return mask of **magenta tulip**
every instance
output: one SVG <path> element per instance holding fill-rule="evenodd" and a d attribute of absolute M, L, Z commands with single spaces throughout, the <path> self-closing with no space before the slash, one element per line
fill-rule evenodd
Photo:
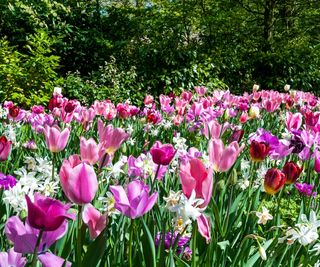
<path fill-rule="evenodd" d="M 34 202 L 33 204 L 28 195 L 25 196 L 27 202 L 28 212 L 28 221 L 30 225 L 34 228 L 41 230 L 48 231 L 53 231 L 59 228 L 66 219 L 75 219 L 75 215 L 67 212 L 71 205 L 65 205 L 59 201 L 48 197 L 43 196 L 38 193 L 35 193 L 34 198 Z"/>
<path fill-rule="evenodd" d="M 0 161 L 4 161 L 8 159 L 11 150 L 12 144 L 13 143 L 4 136 L 1 136 L 0 139 Z"/>
<path fill-rule="evenodd" d="M 69 128 L 67 128 L 62 131 L 61 130 L 58 126 L 54 126 L 50 127 L 51 126 L 46 125 L 44 131 L 46 143 L 48 147 L 48 148 L 51 152 L 56 153 L 62 151 L 66 146 L 70 133 L 70 132 Z"/>
<path fill-rule="evenodd" d="M 182 186 L 182 190 L 186 197 L 190 197 L 193 190 L 195 190 L 197 198 L 201 198 L 204 200 L 203 207 L 206 207 L 210 201 L 212 193 L 213 177 L 211 167 L 207 170 L 201 160 L 197 159 L 198 158 L 194 158 L 185 163 L 180 165 L 180 179 Z"/>
<path fill-rule="evenodd" d="M 175 155 L 176 151 L 173 146 L 174 145 L 168 144 L 163 144 L 159 141 L 155 141 L 157 142 L 151 147 L 150 152 L 153 162 L 159 165 L 165 165 L 163 166 L 169 165 L 171 161 Z"/>
<path fill-rule="evenodd" d="M 243 146 L 239 147 L 239 143 L 235 141 L 229 144 L 229 146 L 225 148 L 223 143 L 221 139 L 213 139 L 209 141 L 209 155 L 210 161 L 213 165 L 213 169 L 216 171 L 220 172 L 224 172 L 228 171 L 235 162 L 238 156 L 243 149 Z"/>
<path fill-rule="evenodd" d="M 89 230 L 90 237 L 93 239 L 100 235 L 100 234 L 105 228 L 107 224 L 107 215 L 102 214 L 90 204 L 86 204 L 88 205 L 85 205 L 82 213 L 82 218 L 84 223 L 88 226 Z"/>
<path fill-rule="evenodd" d="M 149 196 L 149 186 L 145 184 L 139 180 L 134 180 L 128 184 L 127 189 L 127 194 L 122 186 L 110 186 L 110 190 L 113 194 L 115 199 L 115 208 L 121 212 L 124 215 L 132 219 L 143 216 L 147 212 L 152 209 L 157 200 L 158 193 L 156 192 Z"/>
<path fill-rule="evenodd" d="M 66 158 L 63 162 L 60 171 L 60 181 L 64 192 L 68 199 L 73 202 L 80 205 L 90 203 L 93 199 L 98 189 L 98 184 L 97 177 L 94 170 L 92 166 L 86 163 L 81 161 L 78 155 L 71 155 L 68 160 Z"/>
<path fill-rule="evenodd" d="M 83 137 L 81 137 L 80 140 L 80 151 L 81 159 L 88 162 L 92 165 L 93 165 L 98 162 L 99 158 L 99 148 L 97 144 L 93 138 L 91 138 L 87 140 Z"/>

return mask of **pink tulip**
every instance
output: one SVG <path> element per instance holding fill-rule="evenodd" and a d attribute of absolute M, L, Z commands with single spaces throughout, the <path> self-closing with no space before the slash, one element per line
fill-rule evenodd
<path fill-rule="evenodd" d="M 225 148 L 223 143 L 221 139 L 213 139 L 209 141 L 209 155 L 210 161 L 213 165 L 213 169 L 216 171 L 220 172 L 224 172 L 228 171 L 235 162 L 238 156 L 245 146 L 243 144 L 240 148 L 238 142 L 235 141 L 229 144 L 229 146 Z"/>
<path fill-rule="evenodd" d="M 138 180 L 134 180 L 128 184 L 127 189 L 127 194 L 122 186 L 110 186 L 110 190 L 113 194 L 115 199 L 115 208 L 121 212 L 124 215 L 132 219 L 143 216 L 147 212 L 152 209 L 157 200 L 158 196 L 158 192 L 154 192 L 149 198 L 149 186 Z"/>
<path fill-rule="evenodd" d="M 104 124 L 99 118 L 98 123 L 98 132 L 100 140 L 101 143 L 105 153 L 108 153 L 109 155 L 113 155 L 120 147 L 122 143 L 128 139 L 130 135 L 126 133 L 123 129 L 119 128 L 114 128 L 112 124 L 110 124 L 105 127 L 104 128 Z"/>
<path fill-rule="evenodd" d="M 169 165 L 174 156 L 176 152 L 176 151 L 173 146 L 174 145 L 168 144 L 163 144 L 159 141 L 155 141 L 157 142 L 151 147 L 150 152 L 153 162 L 159 165 L 165 165 L 163 166 Z"/>
<path fill-rule="evenodd" d="M 182 190 L 186 197 L 190 197 L 193 190 L 196 192 L 196 197 L 204 200 L 203 207 L 206 207 L 210 201 L 212 193 L 213 177 L 212 173 L 212 169 L 207 170 L 201 160 L 197 159 L 198 158 L 193 158 L 187 162 L 180 165 L 180 179 L 182 186 Z"/>
<path fill-rule="evenodd" d="M 0 161 L 4 161 L 8 159 L 11 150 L 12 144 L 13 143 L 4 136 L 1 136 L 0 139 Z"/>
<path fill-rule="evenodd" d="M 99 153 L 98 155 L 99 149 L 99 148 L 97 144 L 93 138 L 91 138 L 87 140 L 83 137 L 81 137 L 80 140 L 80 151 L 81 159 L 88 162 L 92 165 L 93 165 L 98 162 L 99 158 Z"/>
<path fill-rule="evenodd" d="M 315 158 L 314 169 L 317 173 L 320 173 L 320 153 L 317 149 L 314 154 Z"/>
<path fill-rule="evenodd" d="M 59 201 L 51 198 L 43 196 L 38 193 L 35 193 L 34 198 L 34 202 L 33 204 L 28 195 L 25 196 L 27 202 L 28 210 L 28 216 L 27 218 L 29 223 L 33 228 L 40 229 L 46 231 L 53 231 L 59 228 L 66 219 L 70 219 L 75 220 L 75 215 L 67 212 L 71 205 L 65 205 Z"/>
<path fill-rule="evenodd" d="M 198 228 L 199 233 L 205 238 L 207 243 L 209 243 L 211 239 L 211 225 L 208 219 L 205 215 L 202 214 L 202 215 L 197 218 L 197 222 Z"/>
<path fill-rule="evenodd" d="M 66 146 L 70 133 L 70 132 L 69 128 L 67 128 L 62 131 L 61 130 L 58 126 L 54 126 L 50 127 L 51 126 L 46 125 L 44 131 L 46 143 L 48 147 L 48 148 L 51 152 L 56 153 L 62 151 Z"/>
<path fill-rule="evenodd" d="M 206 122 L 204 123 L 203 134 L 204 134 L 206 138 L 220 138 L 221 133 L 222 129 L 222 127 L 216 120 L 212 120 L 208 122 Z"/>
<path fill-rule="evenodd" d="M 302 123 L 302 115 L 301 113 L 297 113 L 293 114 L 291 112 L 287 112 L 286 115 L 286 126 L 289 131 L 293 130 L 297 130 L 301 127 Z"/>
<path fill-rule="evenodd" d="M 81 161 L 78 155 L 71 155 L 68 160 L 66 158 L 63 162 L 60 171 L 60 181 L 64 192 L 68 199 L 73 202 L 77 204 L 86 204 L 92 201 L 98 189 L 98 184 L 97 177 L 94 170 L 92 166 L 86 163 Z"/>
<path fill-rule="evenodd" d="M 90 237 L 93 239 L 100 235 L 101 232 L 105 229 L 107 222 L 107 215 L 103 215 L 89 203 L 85 205 L 82 214 L 82 218 L 85 224 L 88 226 L 89 230 Z"/>
<path fill-rule="evenodd" d="M 149 95 L 146 95 L 144 100 L 144 104 L 147 105 L 152 104 L 152 103 L 154 100 L 153 96 Z"/>

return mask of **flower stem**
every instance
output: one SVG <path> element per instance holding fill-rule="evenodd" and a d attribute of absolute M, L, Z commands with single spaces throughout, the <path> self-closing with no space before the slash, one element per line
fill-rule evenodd
<path fill-rule="evenodd" d="M 193 223 L 192 236 L 192 264 L 191 266 L 193 267 L 197 267 L 196 258 L 196 243 L 197 227 L 196 222 Z"/>
<path fill-rule="evenodd" d="M 54 177 L 55 165 L 55 153 L 52 153 L 52 181 L 54 181 Z"/>
<path fill-rule="evenodd" d="M 132 264 L 132 246 L 133 240 L 134 224 L 134 219 L 132 219 L 131 222 L 130 232 L 129 243 L 129 265 L 130 267 L 134 266 Z"/>
<path fill-rule="evenodd" d="M 39 234 L 37 240 L 36 245 L 34 249 L 33 256 L 32 260 L 31 267 L 35 267 L 37 264 L 37 256 L 38 250 L 42 237 L 44 231 L 41 229 L 39 232 Z"/>
<path fill-rule="evenodd" d="M 153 192 L 154 187 L 159 171 L 161 166 L 160 163 L 157 167 L 157 168 L 154 179 L 152 182 L 151 188 L 151 192 Z"/>
<path fill-rule="evenodd" d="M 78 223 L 77 228 L 78 232 L 77 239 L 77 244 L 76 248 L 77 248 L 76 254 L 76 258 L 77 266 L 81 266 L 81 258 L 82 246 L 81 229 L 81 216 L 82 206 L 80 205 L 78 205 Z"/>

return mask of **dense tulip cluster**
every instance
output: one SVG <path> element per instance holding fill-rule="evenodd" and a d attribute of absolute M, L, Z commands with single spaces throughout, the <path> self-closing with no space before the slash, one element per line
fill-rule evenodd
<path fill-rule="evenodd" d="M 26 111 L 8 100 L 0 106 L 0 196 L 0 232 L 0 266 L 37 266 L 38 260 L 44 266 L 194 266 L 261 266 L 265 260 L 268 266 L 320 266 L 318 258 L 320 244 L 318 230 L 320 223 L 317 216 L 319 212 L 320 134 L 320 99 L 310 93 L 290 90 L 286 85 L 287 92 L 259 91 L 259 85 L 253 85 L 253 92 L 238 96 L 222 90 L 211 90 L 203 86 L 195 87 L 194 92 L 184 91 L 179 95 L 172 94 L 156 96 L 146 95 L 141 107 L 130 104 L 129 100 L 123 103 L 113 103 L 108 100 L 95 102 L 89 107 L 82 106 L 79 101 L 66 99 L 56 87 L 47 109 L 39 104 Z"/>

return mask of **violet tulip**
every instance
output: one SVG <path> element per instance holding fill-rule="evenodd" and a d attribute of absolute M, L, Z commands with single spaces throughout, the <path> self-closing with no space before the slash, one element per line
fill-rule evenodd
<path fill-rule="evenodd" d="M 11 149 L 12 145 L 12 141 L 8 140 L 7 139 L 5 136 L 1 136 L 0 139 L 0 161 L 4 161 L 8 159 Z"/>
<path fill-rule="evenodd" d="M 99 148 L 97 144 L 93 138 L 91 138 L 87 140 L 83 137 L 81 137 L 80 140 L 80 151 L 81 159 L 88 162 L 92 165 L 93 165 L 98 162 L 99 158 Z"/>
<path fill-rule="evenodd" d="M 94 170 L 92 166 L 86 163 L 81 161 L 78 155 L 70 155 L 69 159 L 65 159 L 62 164 L 60 171 L 60 181 L 64 192 L 68 199 L 73 202 L 80 205 L 90 203 L 93 199 L 98 189 L 98 184 L 97 177 Z"/>
<path fill-rule="evenodd" d="M 238 142 L 235 141 L 230 143 L 227 148 L 225 147 L 221 139 L 211 139 L 209 142 L 209 157 L 210 161 L 213 165 L 213 169 L 218 172 L 225 172 L 229 170 L 235 162 L 238 156 L 245 146 L 243 144 L 240 148 Z"/>
<path fill-rule="evenodd" d="M 46 125 L 44 131 L 46 143 L 48 147 L 48 148 L 51 152 L 56 153 L 62 151 L 66 146 L 70 133 L 70 132 L 69 128 L 67 128 L 62 131 L 61 130 L 58 126 L 54 126 L 50 127 L 51 126 Z"/>
<path fill-rule="evenodd" d="M 66 219 L 75 219 L 75 215 L 67 212 L 71 205 L 65 205 L 59 201 L 51 198 L 43 196 L 36 192 L 34 196 L 34 202 L 33 204 L 28 195 L 25 196 L 27 202 L 28 212 L 28 221 L 30 225 L 34 228 L 41 230 L 48 231 L 53 231 L 59 228 Z"/>
<path fill-rule="evenodd" d="M 139 180 L 134 180 L 128 184 L 127 189 L 127 193 L 122 186 L 110 186 L 110 190 L 113 194 L 115 199 L 115 208 L 121 212 L 124 215 L 132 219 L 134 219 L 142 216 L 150 210 L 151 210 L 157 200 L 158 196 L 158 192 L 154 192 L 150 197 L 148 192 L 150 191 L 149 186 L 145 184 Z"/>
<path fill-rule="evenodd" d="M 284 173 L 282 171 L 275 168 L 271 168 L 273 169 L 269 169 L 266 174 L 264 180 L 264 188 L 267 193 L 273 195 L 277 193 L 284 185 L 286 181 L 286 177 Z"/>
<path fill-rule="evenodd" d="M 100 235 L 100 234 L 105 228 L 107 224 L 107 216 L 106 214 L 102 214 L 89 203 L 85 205 L 82 214 L 82 218 L 84 223 L 88 226 L 89 230 L 90 237 L 93 239 Z"/>
<path fill-rule="evenodd" d="M 173 146 L 172 144 L 163 144 L 159 141 L 155 141 L 157 142 L 151 147 L 150 152 L 153 162 L 159 165 L 165 165 L 163 166 L 169 165 L 171 161 L 175 155 L 176 151 Z"/>
<path fill-rule="evenodd" d="M 38 237 L 39 238 L 40 230 L 34 228 L 29 224 L 28 219 L 24 224 L 18 216 L 13 216 L 8 219 L 5 226 L 5 232 L 7 237 L 14 245 L 14 251 L 18 253 L 26 254 L 26 253 L 30 254 L 34 253 Z M 48 250 L 56 241 L 64 236 L 68 229 L 68 224 L 65 220 L 56 230 L 48 232 L 44 231 L 41 238 L 37 255 L 39 260 L 44 266 L 49 267 L 60 267 L 65 266 L 70 267 L 71 263 L 67 261 L 66 264 L 64 259 L 57 256 L 49 252 Z"/>
<path fill-rule="evenodd" d="M 0 252 L 0 267 L 6 267 L 10 266 L 17 267 L 23 267 L 25 266 L 27 262 L 27 258 L 23 257 L 22 258 L 22 253 L 16 253 L 12 247 L 8 252 Z"/>
<path fill-rule="evenodd" d="M 198 158 L 194 158 L 185 163 L 180 165 L 180 179 L 182 186 L 182 190 L 185 196 L 189 198 L 194 189 L 196 193 L 196 198 L 200 198 L 204 200 L 203 207 L 206 207 L 210 201 L 212 193 L 213 177 L 211 167 L 207 170 L 201 160 L 197 159 Z"/>

